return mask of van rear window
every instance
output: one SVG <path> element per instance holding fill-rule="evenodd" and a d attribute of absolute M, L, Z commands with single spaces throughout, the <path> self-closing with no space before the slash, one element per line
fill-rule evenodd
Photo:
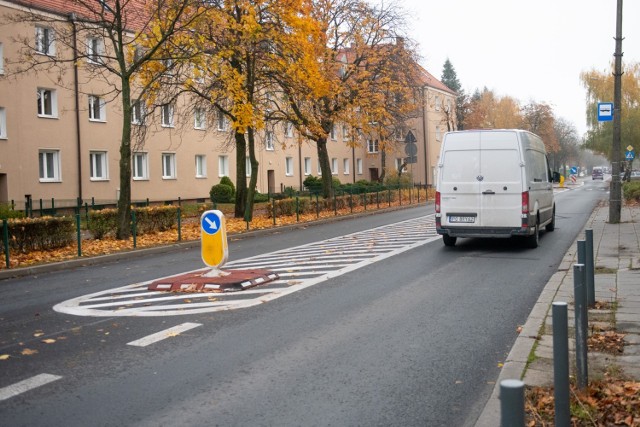
<path fill-rule="evenodd" d="M 520 182 L 521 173 L 519 156 L 517 150 L 483 150 L 482 157 L 481 170 L 484 182 Z"/>
<path fill-rule="evenodd" d="M 480 171 L 480 150 L 464 150 L 462 151 L 448 151 L 445 153 L 446 159 L 443 159 L 442 182 L 474 182 Z"/>

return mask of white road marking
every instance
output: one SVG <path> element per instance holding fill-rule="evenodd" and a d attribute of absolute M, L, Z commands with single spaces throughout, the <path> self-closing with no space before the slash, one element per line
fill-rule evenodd
<path fill-rule="evenodd" d="M 245 308 L 258 305 L 306 288 L 440 239 L 436 232 L 434 214 L 423 217 L 391 224 L 326 240 L 242 259 L 227 263 L 225 269 L 266 268 L 278 274 L 280 278 L 259 288 L 237 292 L 215 293 L 182 293 L 150 292 L 145 289 L 151 281 L 143 282 L 86 295 L 62 302 L 53 307 L 55 311 L 74 315 L 103 317 L 110 316 L 136 316 L 143 317 L 197 314 Z M 188 273 L 201 272 L 205 269 L 199 269 Z"/>
<path fill-rule="evenodd" d="M 165 330 L 152 334 L 140 339 L 127 343 L 127 345 L 142 347 L 145 347 L 149 345 L 160 341 L 168 338 L 176 336 L 184 332 L 197 327 L 202 326 L 202 324 L 196 323 L 192 323 L 188 322 Z"/>
<path fill-rule="evenodd" d="M 60 376 L 54 375 L 44 373 L 46 374 L 40 374 L 30 378 L 0 389 L 0 401 L 6 400 L 31 390 L 63 378 Z"/>

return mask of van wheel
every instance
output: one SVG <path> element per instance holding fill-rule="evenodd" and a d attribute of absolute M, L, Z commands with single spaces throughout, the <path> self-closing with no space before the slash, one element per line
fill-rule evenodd
<path fill-rule="evenodd" d="M 530 236 L 526 237 L 526 246 L 529 248 L 534 249 L 532 248 L 537 248 L 539 243 L 539 227 L 537 221 L 535 225 L 535 230 L 533 234 Z"/>
<path fill-rule="evenodd" d="M 445 246 L 451 247 L 455 246 L 457 239 L 457 237 L 452 237 L 448 235 L 443 235 L 443 241 Z"/>
<path fill-rule="evenodd" d="M 551 232 L 555 230 L 555 207 L 554 207 L 552 215 L 552 218 L 550 223 L 546 225 L 545 230 L 549 232 Z"/>

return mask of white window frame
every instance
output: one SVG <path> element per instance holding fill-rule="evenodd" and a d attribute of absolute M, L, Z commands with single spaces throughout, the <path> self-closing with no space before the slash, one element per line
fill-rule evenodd
<path fill-rule="evenodd" d="M 293 161 L 293 157 L 291 157 L 287 156 L 285 159 L 285 175 L 288 176 L 293 176 L 293 172 L 294 166 Z"/>
<path fill-rule="evenodd" d="M 173 179 L 177 179 L 176 162 L 176 153 L 162 153 L 161 157 L 162 161 L 162 179 L 166 180 Z"/>
<path fill-rule="evenodd" d="M 330 137 L 332 141 L 336 141 L 337 139 L 337 135 L 336 128 L 335 124 L 333 124 L 330 131 Z"/>
<path fill-rule="evenodd" d="M 343 174 L 345 175 L 349 175 L 350 173 L 350 159 L 348 158 L 344 158 L 343 161 Z"/>
<path fill-rule="evenodd" d="M 440 111 L 441 109 L 441 97 L 438 95 L 436 95 L 435 98 L 435 109 L 436 111 Z"/>
<path fill-rule="evenodd" d="M 90 151 L 90 181 L 105 181 L 109 179 L 108 168 L 108 158 L 107 151 L 94 151 Z"/>
<path fill-rule="evenodd" d="M 89 120 L 93 122 L 106 122 L 106 104 L 103 98 L 99 96 L 95 95 L 89 95 L 88 98 Z"/>
<path fill-rule="evenodd" d="M 55 39 L 55 33 L 54 29 L 49 27 L 36 25 L 35 28 L 35 49 L 37 53 L 44 55 L 51 56 L 55 56 L 56 52 Z"/>
<path fill-rule="evenodd" d="M 293 132 L 293 124 L 290 122 L 286 122 L 284 125 L 284 129 L 285 137 L 290 138 L 294 137 Z"/>
<path fill-rule="evenodd" d="M 319 158 L 317 161 L 317 174 L 320 175 L 322 174 L 321 165 Z"/>
<path fill-rule="evenodd" d="M 312 172 L 311 159 L 310 157 L 305 157 L 304 160 L 304 175 L 306 176 L 311 175 Z"/>
<path fill-rule="evenodd" d="M 7 132 L 6 109 L 5 107 L 4 107 L 0 107 L 0 139 L 8 139 Z"/>
<path fill-rule="evenodd" d="M 343 140 L 349 140 L 350 137 L 349 126 L 345 124 L 342 126 L 342 130 Z"/>
<path fill-rule="evenodd" d="M 145 118 L 145 103 L 141 100 L 137 100 L 132 104 L 131 119 L 131 123 L 135 125 L 143 125 Z"/>
<path fill-rule="evenodd" d="M 245 167 L 246 177 L 251 177 L 252 166 L 251 165 L 251 161 L 249 157 L 248 157 L 244 160 L 246 160 Z"/>
<path fill-rule="evenodd" d="M 436 125 L 435 130 L 436 141 L 440 141 L 442 137 L 442 135 L 441 130 L 439 125 Z"/>
<path fill-rule="evenodd" d="M 101 62 L 101 57 L 104 53 L 104 44 L 103 39 L 97 36 L 89 36 L 86 40 L 86 52 L 87 62 L 91 64 L 97 64 Z"/>
<path fill-rule="evenodd" d="M 4 57 L 3 44 L 4 43 L 0 42 L 0 75 L 3 75 L 4 73 Z"/>
<path fill-rule="evenodd" d="M 357 158 L 356 161 L 356 166 L 358 176 L 363 174 L 363 161 L 361 158 Z"/>
<path fill-rule="evenodd" d="M 161 126 L 163 127 L 174 128 L 174 106 L 171 104 L 165 104 L 161 106 Z"/>
<path fill-rule="evenodd" d="M 144 152 L 136 152 L 132 154 L 132 176 L 133 180 L 148 180 L 149 178 L 148 157 L 148 153 Z"/>
<path fill-rule="evenodd" d="M 199 107 L 194 109 L 194 129 L 199 130 L 206 130 L 207 126 L 206 119 L 206 112 L 203 108 Z"/>
<path fill-rule="evenodd" d="M 206 178 L 207 176 L 207 172 L 206 155 L 198 154 L 199 155 L 195 155 L 195 177 L 198 178 Z"/>
<path fill-rule="evenodd" d="M 218 175 L 220 178 L 225 176 L 229 177 L 229 160 L 227 155 L 219 155 L 218 158 Z"/>
<path fill-rule="evenodd" d="M 332 175 L 338 175 L 339 172 L 338 167 L 338 159 L 336 158 L 332 158 L 331 161 L 331 171 Z"/>
<path fill-rule="evenodd" d="M 60 150 L 54 149 L 44 149 L 39 151 L 39 182 L 61 182 L 61 167 Z"/>
<path fill-rule="evenodd" d="M 38 110 L 37 108 L 38 117 L 45 118 L 57 118 L 58 114 L 57 97 L 57 92 L 55 89 L 41 88 L 37 88 L 37 100 Z M 48 106 L 51 111 L 47 112 L 47 106 Z M 48 93 L 49 102 L 46 101 Z"/>
<path fill-rule="evenodd" d="M 227 129 L 227 119 L 225 115 L 222 111 L 223 110 L 218 110 L 216 119 L 217 123 L 217 130 L 220 131 L 226 131 Z"/>
<path fill-rule="evenodd" d="M 367 140 L 367 152 L 371 154 L 374 154 L 379 152 L 379 141 L 376 139 L 371 139 Z"/>
<path fill-rule="evenodd" d="M 274 135 L 272 131 L 267 130 L 265 134 L 265 149 L 268 151 L 273 151 L 275 150 L 274 139 Z"/>
<path fill-rule="evenodd" d="M 401 171 L 401 167 L 403 163 L 403 159 L 401 158 L 396 158 L 395 161 L 395 166 L 397 171 Z"/>

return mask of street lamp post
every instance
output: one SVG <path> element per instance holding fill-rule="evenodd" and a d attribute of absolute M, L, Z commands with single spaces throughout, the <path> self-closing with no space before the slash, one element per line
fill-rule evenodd
<path fill-rule="evenodd" d="M 621 88 L 622 66 L 622 0 L 617 0 L 616 41 L 615 53 L 614 90 L 613 134 L 611 159 L 612 157 L 612 179 L 610 191 L 609 216 L 609 222 L 616 224 L 620 222 L 621 216 L 621 187 L 620 176 L 621 144 Z"/>

